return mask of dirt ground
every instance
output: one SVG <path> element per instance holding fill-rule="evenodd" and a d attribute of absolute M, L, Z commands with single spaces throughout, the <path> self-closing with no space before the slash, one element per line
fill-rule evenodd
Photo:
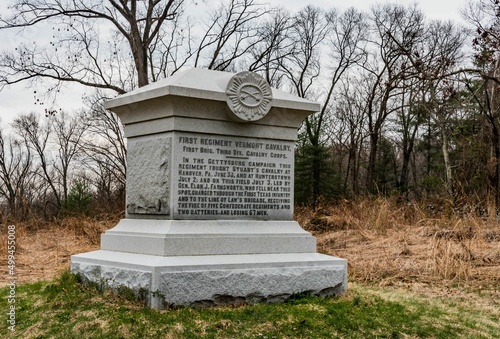
<path fill-rule="evenodd" d="M 16 235 L 15 276 L 18 284 L 53 279 L 63 271 L 69 268 L 71 255 L 99 249 L 100 234 L 117 224 L 118 219 L 111 218 L 104 221 L 98 221 L 88 218 L 67 218 L 56 222 L 31 221 L 27 223 L 15 223 Z M 0 268 L 0 286 L 4 286 L 11 278 L 8 274 L 8 268 L 6 264 L 7 254 L 7 225 L 3 225 L 0 237 L 1 241 L 0 253 L 5 253 L 2 257 L 2 264 Z"/>
<path fill-rule="evenodd" d="M 310 231 L 317 237 L 318 251 L 348 259 L 349 280 L 386 287 L 393 286 L 431 295 L 456 295 L 480 294 L 497 301 L 493 305 L 500 309 L 500 224 L 496 221 L 473 216 L 430 216 L 414 206 L 396 207 L 387 202 L 376 201 L 363 204 L 346 204 L 320 209 L 296 209 L 296 219 L 306 230 Z M 99 221 L 89 218 L 68 218 L 49 223 L 45 222 L 16 223 L 16 276 L 18 284 L 51 279 L 70 267 L 70 255 L 99 249 L 100 233 L 116 225 L 120 216 L 110 216 Z M 0 270 L 0 285 L 8 284 L 9 279 L 6 262 L 7 256 L 7 225 L 3 225 L 0 236 L 0 253 L 4 253 Z"/>

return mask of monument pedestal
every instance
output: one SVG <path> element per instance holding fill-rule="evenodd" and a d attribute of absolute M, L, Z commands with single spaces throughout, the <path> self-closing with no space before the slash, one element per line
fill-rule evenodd
<path fill-rule="evenodd" d="M 270 87 L 261 77 L 249 72 L 237 74 L 207 70 L 191 69 L 121 96 L 106 103 L 106 107 L 117 113 L 124 124 L 127 147 L 126 217 L 114 228 L 101 235 L 101 250 L 72 256 L 71 270 L 86 279 L 112 288 L 126 286 L 144 297 L 152 308 L 161 308 L 167 305 L 215 305 L 233 303 L 283 300 L 292 294 L 308 291 L 320 295 L 336 295 L 347 290 L 347 260 L 316 253 L 316 239 L 293 221 L 294 152 L 297 130 L 306 116 L 319 110 L 319 105 Z"/>
<path fill-rule="evenodd" d="M 315 253 L 257 254 L 188 256 L 160 256 L 101 250 L 72 256 L 72 270 L 90 281 L 101 282 L 110 287 L 126 286 L 136 291 L 145 291 L 149 307 L 161 309 L 168 305 L 217 305 L 245 303 L 283 301 L 294 293 L 309 291 L 314 294 L 323 296 L 338 295 L 347 289 L 346 272 L 346 260 Z"/>

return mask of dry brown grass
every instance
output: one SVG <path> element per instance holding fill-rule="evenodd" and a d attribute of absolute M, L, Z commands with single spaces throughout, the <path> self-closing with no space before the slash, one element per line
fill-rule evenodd
<path fill-rule="evenodd" d="M 46 222 L 39 220 L 31 220 L 27 222 L 11 223 L 16 226 L 16 276 L 18 283 L 30 282 L 51 279 L 58 275 L 62 271 L 69 268 L 70 256 L 73 254 L 91 251 L 99 248 L 100 234 L 117 223 L 117 217 L 111 217 L 102 221 L 82 217 L 78 218 L 70 217 L 52 222 Z M 7 225 L 3 225 L 0 235 L 0 253 L 7 253 Z M 0 266 L 0 286 L 5 285 L 8 277 L 6 264 Z M 6 260 L 6 255 L 2 257 L 2 261 Z"/>
<path fill-rule="evenodd" d="M 446 206 L 433 206 L 427 210 L 414 203 L 399 202 L 395 199 L 378 198 L 357 202 L 346 201 L 314 210 L 308 209 L 297 209 L 297 219 L 304 228 L 314 233 L 318 240 L 318 251 L 349 259 L 349 275 L 352 280 L 377 283 L 382 285 L 399 284 L 420 284 L 446 286 L 460 285 L 481 288 L 492 288 L 498 292 L 500 280 L 500 225 L 495 218 L 482 218 L 472 213 L 455 213 Z"/>

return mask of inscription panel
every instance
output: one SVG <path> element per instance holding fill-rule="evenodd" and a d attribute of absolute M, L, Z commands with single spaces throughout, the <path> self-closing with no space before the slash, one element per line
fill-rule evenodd
<path fill-rule="evenodd" d="M 175 219 L 247 219 L 270 220 L 291 220 L 293 216 L 293 172 L 294 146 L 293 142 L 262 139 L 196 134 L 187 134 L 175 133 L 175 159 L 173 167 L 175 184 L 173 198 L 175 205 L 173 213 Z"/>

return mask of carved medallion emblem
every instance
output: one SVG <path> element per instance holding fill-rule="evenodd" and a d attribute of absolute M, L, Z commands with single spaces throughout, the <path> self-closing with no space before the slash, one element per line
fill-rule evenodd
<path fill-rule="evenodd" d="M 227 103 L 232 112 L 240 119 L 246 121 L 256 121 L 264 117 L 269 111 L 271 107 L 272 97 L 272 91 L 270 86 L 262 76 L 252 72 L 242 72 L 235 75 L 230 79 L 226 88 L 227 99 Z"/>

